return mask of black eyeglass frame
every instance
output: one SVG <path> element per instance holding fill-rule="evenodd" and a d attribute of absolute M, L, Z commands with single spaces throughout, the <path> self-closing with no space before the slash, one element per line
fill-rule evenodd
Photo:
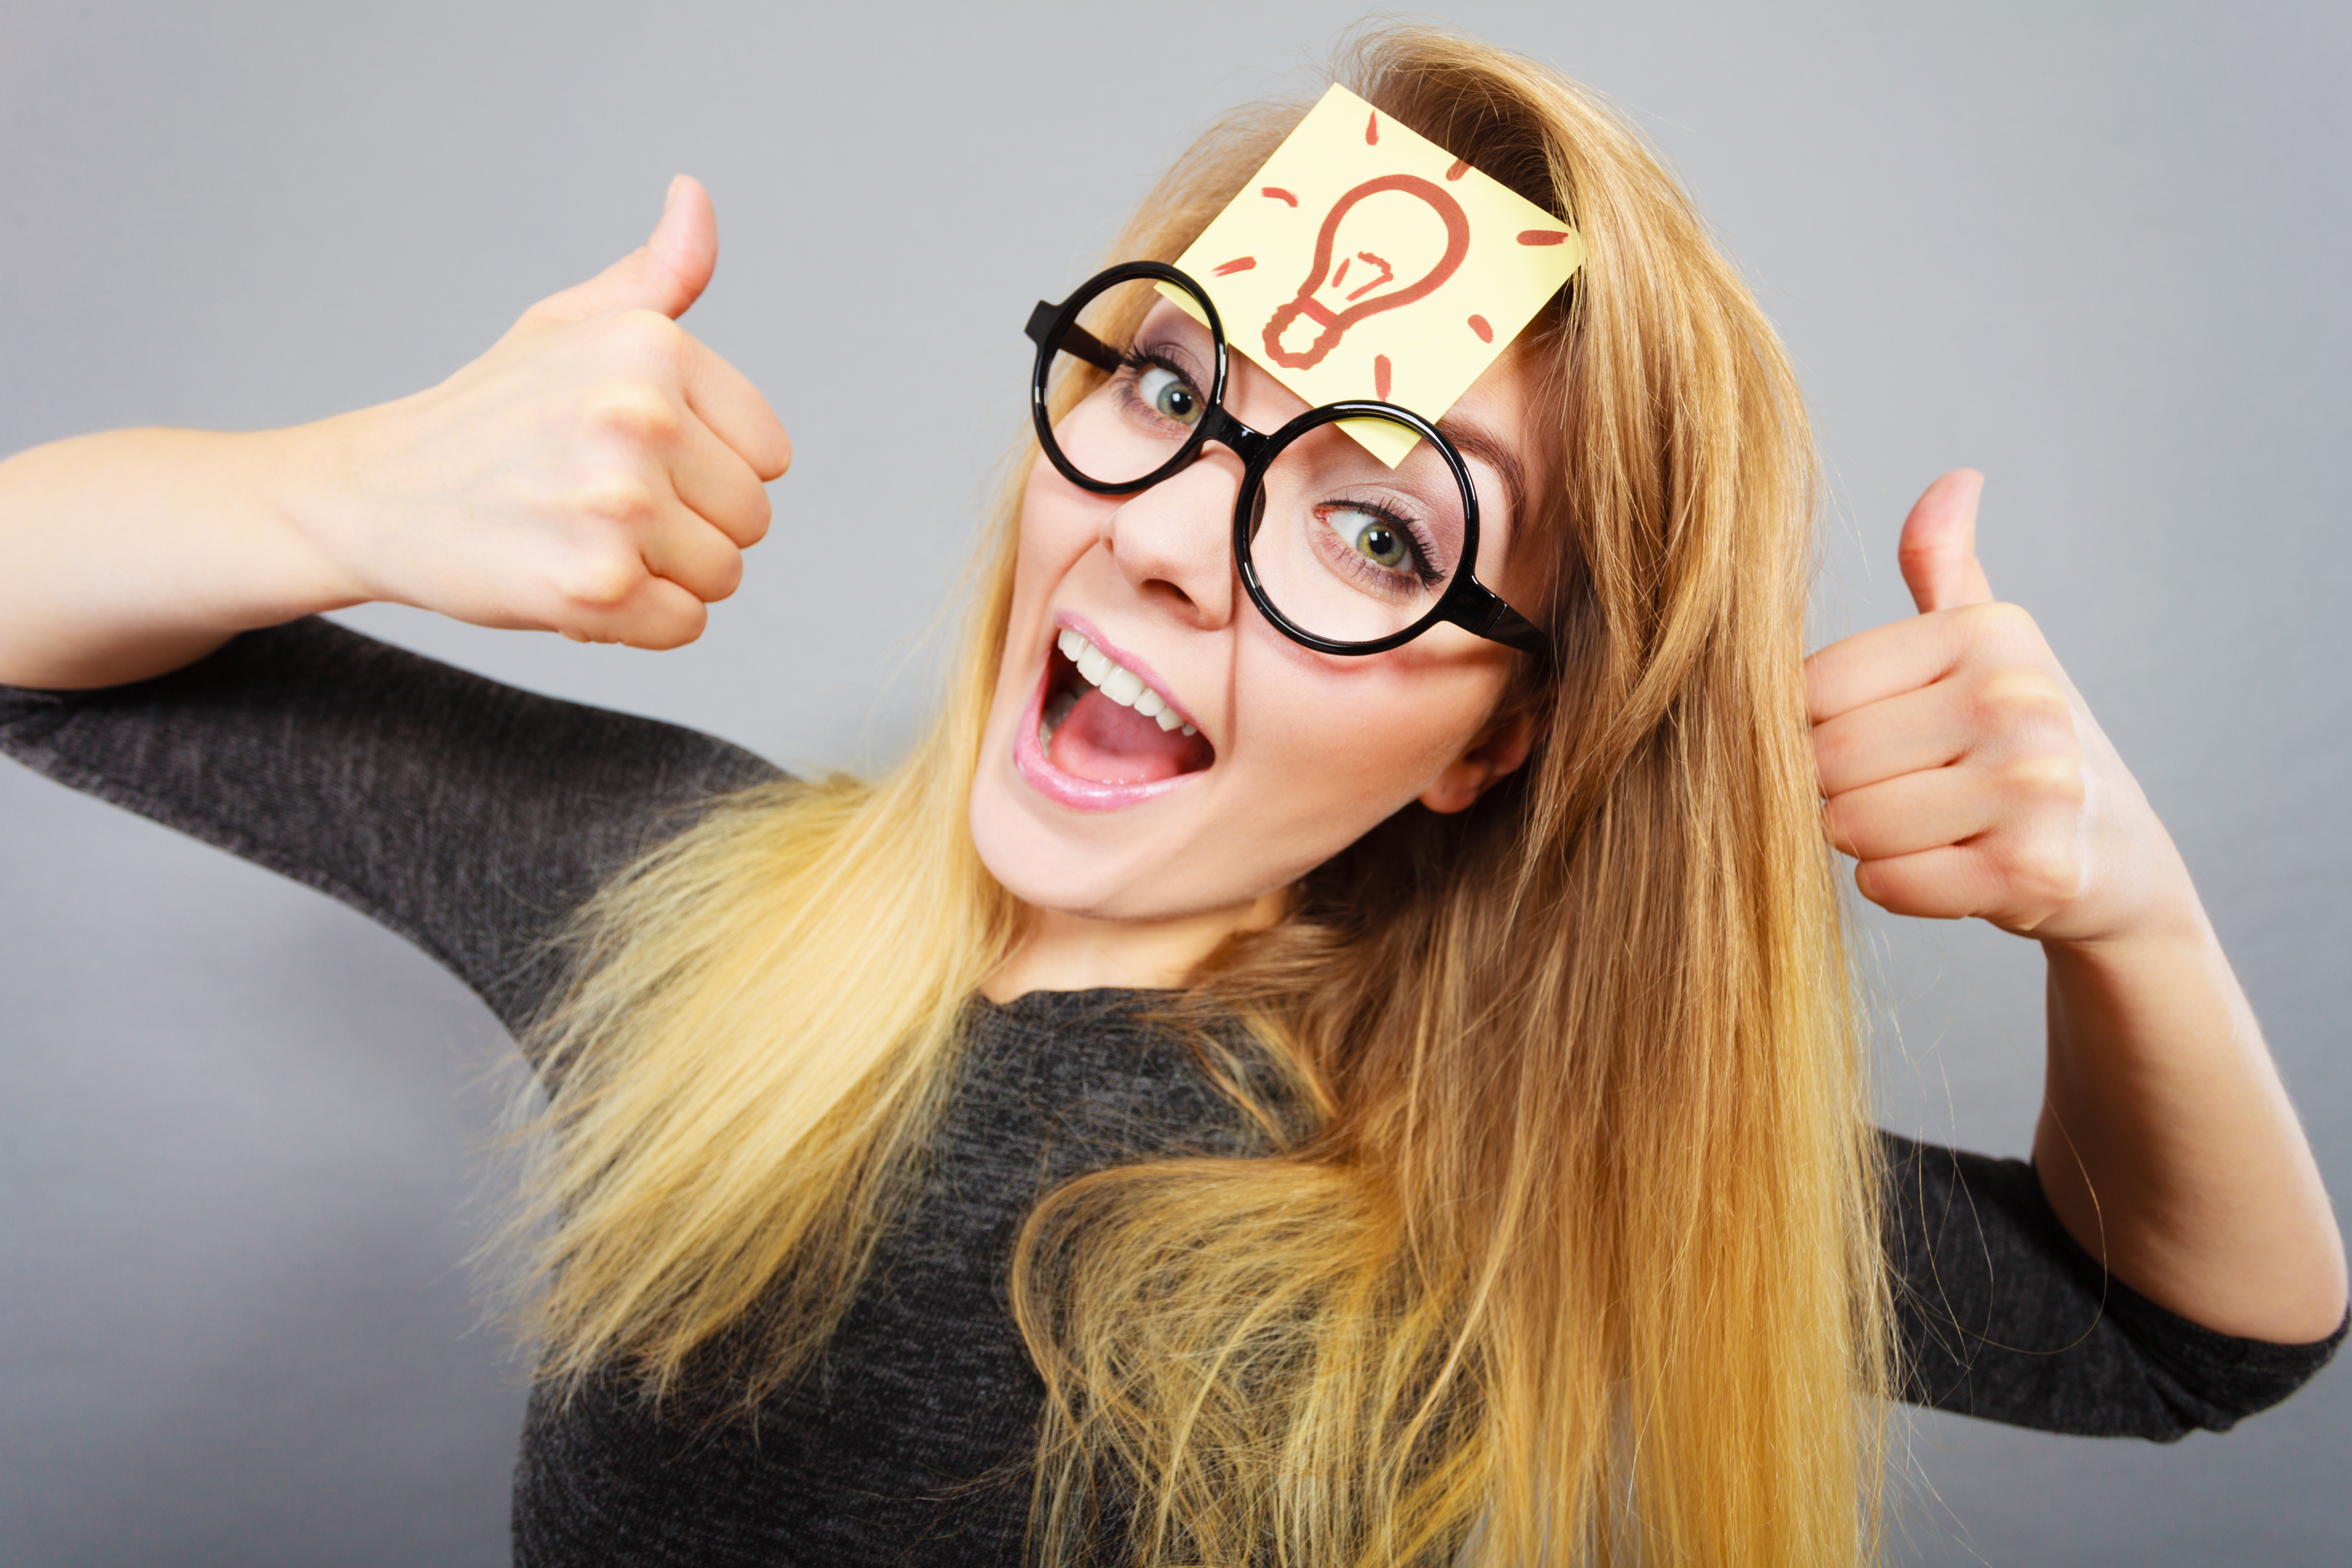
<path fill-rule="evenodd" d="M 1130 261 L 1104 269 L 1059 304 L 1039 300 L 1024 331 L 1038 348 L 1032 379 L 1032 417 L 1045 455 L 1064 477 L 1092 494 L 1139 494 L 1188 467 L 1211 440 L 1223 444 L 1243 459 L 1245 472 L 1236 498 L 1232 542 L 1237 570 L 1250 600 L 1273 626 L 1295 641 L 1318 652 L 1363 657 L 1402 646 L 1441 621 L 1542 658 L 1553 651 L 1549 636 L 1475 577 L 1480 516 L 1475 484 L 1462 456 L 1430 420 L 1398 405 L 1376 400 L 1343 401 L 1309 409 L 1268 436 L 1232 416 L 1223 403 L 1230 360 L 1222 320 L 1202 287 L 1175 266 L 1151 261 Z M 1412 626 L 1385 637 L 1360 643 L 1334 641 L 1300 627 L 1282 614 L 1257 578 L 1250 546 L 1253 517 L 1268 468 L 1291 444 L 1328 423 L 1368 416 L 1382 417 L 1409 427 L 1443 457 L 1457 482 L 1464 502 L 1463 560 L 1435 605 Z M 1055 439 L 1047 400 L 1055 353 L 1065 350 L 1107 372 L 1117 373 L 1125 358 L 1077 323 L 1077 316 L 1099 295 L 1118 283 L 1152 279 L 1181 289 L 1199 307 L 1212 332 L 1215 362 L 1205 409 L 1182 445 L 1164 464 L 1139 479 L 1109 483 L 1079 471 Z"/>

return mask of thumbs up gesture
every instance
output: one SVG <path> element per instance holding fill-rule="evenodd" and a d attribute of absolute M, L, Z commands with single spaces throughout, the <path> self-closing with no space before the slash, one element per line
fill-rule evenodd
<path fill-rule="evenodd" d="M 1828 838 L 1856 861 L 1856 884 L 1866 897 L 1894 912 L 1936 918 L 1980 917 L 2010 931 L 2057 942 L 2090 942 L 2129 933 L 2195 900 L 2176 851 L 2028 614 L 1995 599 L 1974 551 L 1981 475 L 1965 469 L 1942 476 L 1922 496 L 1904 523 L 1898 556 L 1919 615 L 1846 638 L 1806 661 L 1807 692 Z"/>
<path fill-rule="evenodd" d="M 715 217 L 702 186 L 680 175 L 646 246 L 597 276 L 534 304 L 488 352 L 430 391 L 310 427 L 326 451 L 319 490 L 295 508 L 322 556 L 341 574 L 345 598 L 403 602 L 484 626 L 555 630 L 578 639 L 671 648 L 700 636 L 709 603 L 728 597 L 740 582 L 742 551 L 763 536 L 771 517 L 763 483 L 785 471 L 791 445 L 774 414 L 749 380 L 676 324 L 709 282 L 717 257 Z"/>

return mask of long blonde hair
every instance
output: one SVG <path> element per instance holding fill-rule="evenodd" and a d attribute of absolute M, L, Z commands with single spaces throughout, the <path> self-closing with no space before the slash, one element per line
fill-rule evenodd
<path fill-rule="evenodd" d="M 1886 1338 L 1870 1134 L 1801 703 L 1801 656 L 1814 479 L 1809 430 L 1786 360 L 1751 297 L 1641 140 L 1585 92 L 1535 63 L 1450 34 L 1388 28 L 1360 39 L 1340 75 L 1381 109 L 1578 226 L 1590 260 L 1519 346 L 1559 438 L 1533 541 L 1563 657 L 1506 696 L 1537 714 L 1544 739 L 1526 769 L 1456 818 L 1410 809 L 1303 880 L 1283 924 L 1221 950 L 1181 1003 L 1222 1083 L 1271 1130 L 1264 1157 L 1157 1159 L 1083 1174 L 1041 1199 L 1017 1244 L 1011 1306 L 1045 1384 L 1032 1537 L 1039 1560 L 1310 1566 L 1572 1561 L 1829 1564 L 1871 1555 Z M 1017 941 L 1022 911 L 976 858 L 965 809 L 1009 612 L 1020 474 L 996 518 L 951 689 L 912 755 L 881 781 L 776 785 L 731 799 L 608 887 L 582 917 L 577 979 L 537 1034 L 554 1092 L 522 1222 L 537 1282 L 526 1318 L 559 1384 L 619 1365 L 660 1392 L 725 1337 L 743 1400 L 755 1403 L 806 1365 L 851 1301 L 945 1096 L 967 999 Z M 1150 194 L 1119 241 L 1119 258 L 1176 258 L 1297 120 L 1296 106 L 1266 106 L 1213 126 Z M 1233 1064 L 1234 1018 L 1287 1088 Z"/>

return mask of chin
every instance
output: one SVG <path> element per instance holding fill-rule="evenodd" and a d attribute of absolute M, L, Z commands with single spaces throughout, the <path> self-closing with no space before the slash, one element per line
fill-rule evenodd
<path fill-rule="evenodd" d="M 1171 874 L 1170 861 L 1183 858 L 1145 824 L 1104 818 L 1111 814 L 1087 813 L 1076 822 L 1055 819 L 1069 809 L 1038 798 L 1012 760 L 1010 733 L 1000 737 L 992 722 L 989 751 L 973 782 L 969 821 L 976 852 L 996 880 L 1026 906 L 1096 920 L 1143 921 L 1180 918 L 1255 897 L 1254 891 L 1219 899 L 1196 885 L 1193 878 Z"/>

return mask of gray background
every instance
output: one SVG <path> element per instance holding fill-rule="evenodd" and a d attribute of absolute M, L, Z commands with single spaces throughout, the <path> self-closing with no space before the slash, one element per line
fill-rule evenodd
<path fill-rule="evenodd" d="M 1159 6 L 78 5 L 8 0 L 0 34 L 0 450 L 126 423 L 256 427 L 306 419 L 421 388 L 478 352 L 531 299 L 595 270 L 642 237 L 670 174 L 690 169 L 716 193 L 725 241 L 718 286 L 689 323 L 769 391 L 799 446 L 772 537 L 700 645 L 661 657 L 359 611 L 352 623 L 509 680 L 720 731 L 799 767 L 887 757 L 923 700 L 917 637 L 961 562 L 978 493 L 1019 418 L 1025 307 L 1080 278 L 1152 173 L 1219 109 L 1269 89 L 1302 90 L 1351 6 L 1282 0 Z M 1835 489 L 1822 637 L 1907 613 L 1891 548 L 1908 500 L 1948 466 L 1990 473 L 1981 545 L 1996 589 L 2032 608 L 2184 847 L 2340 1194 L 2352 1175 L 2352 1075 L 2344 1059 L 2347 745 L 2345 489 L 2352 25 L 2343 5 L 1459 5 L 1449 18 L 1602 87 L 1637 115 L 1686 178 L 1786 335 L 1814 403 Z M 12 769 L 0 773 L 0 1560 L 13 1564 L 499 1563 L 520 1384 L 468 1286 L 469 1167 L 497 1097 L 481 1086 L 502 1045 L 485 1011 L 420 955 L 321 899 Z M 1907 1422 L 1899 1555 L 1920 1563 L 2329 1563 L 2352 1560 L 2345 1489 L 2352 1382 L 2339 1370 L 2238 1435 L 2161 1447 L 2049 1438 L 1941 1416 Z M 2022 1152 L 2038 1095 L 2038 955 L 1998 932 L 1874 921 L 1892 1122 L 2000 1152 Z"/>

